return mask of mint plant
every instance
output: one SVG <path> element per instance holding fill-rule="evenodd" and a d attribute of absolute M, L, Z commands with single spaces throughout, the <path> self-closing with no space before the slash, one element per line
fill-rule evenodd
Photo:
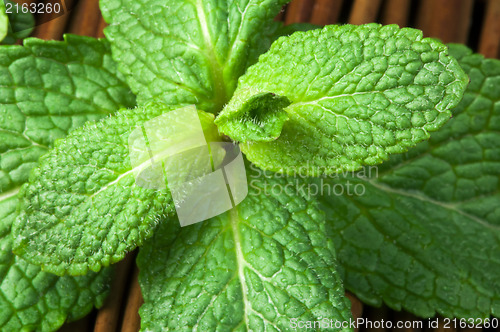
<path fill-rule="evenodd" d="M 93 307 L 102 305 L 108 291 L 112 273 L 111 268 L 107 268 L 98 273 L 90 273 L 79 277 L 67 276 L 61 277 L 42 271 L 39 266 L 31 264 L 21 257 L 13 255 L 11 229 L 18 214 L 18 206 L 21 197 L 18 193 L 22 184 L 28 181 L 30 171 L 36 164 L 38 159 L 51 148 L 56 140 L 65 136 L 71 130 L 90 120 L 103 118 L 120 107 L 133 107 L 136 100 L 113 62 L 107 41 L 68 35 L 63 42 L 26 39 L 23 46 L 2 46 L 0 60 L 1 93 L 0 128 L 0 259 L 0 325 L 4 331 L 28 330 L 56 330 L 68 319 L 78 319 L 90 311 Z"/>
<path fill-rule="evenodd" d="M 499 188 L 500 139 L 498 135 L 500 62 L 478 56 L 462 45 L 449 45 L 423 37 L 419 30 L 382 25 L 301 27 L 291 34 L 273 19 L 287 0 L 217 1 L 101 0 L 101 10 L 108 24 L 105 41 L 69 35 L 61 42 L 26 39 L 23 46 L 0 46 L 0 137 L 0 325 L 3 330 L 53 330 L 101 305 L 109 287 L 113 264 L 138 247 L 139 280 L 145 302 L 140 311 L 143 331 L 290 330 L 292 321 L 347 321 L 351 318 L 349 300 L 343 295 L 346 288 L 369 304 L 408 310 L 424 318 L 436 315 L 482 318 L 500 314 L 500 291 L 497 280 L 500 232 Z M 207 141 L 233 140 L 244 151 L 250 184 L 247 198 L 234 209 L 204 222 L 180 228 L 169 190 L 154 190 L 137 187 L 129 155 L 128 137 L 135 128 L 168 111 L 195 104 Z M 365 190 L 362 195 L 306 192 L 303 188 L 313 185 L 334 187 L 361 184 Z M 375 176 L 365 170 L 381 163 Z"/>
<path fill-rule="evenodd" d="M 427 141 L 421 143 L 407 153 L 393 156 L 380 167 L 377 178 L 351 179 L 352 184 L 361 181 L 366 185 L 366 194 L 362 196 L 322 196 L 320 202 L 332 227 L 341 269 L 344 273 L 345 286 L 367 303 L 378 305 L 383 301 L 395 309 L 403 308 L 423 317 L 430 317 L 436 312 L 447 316 L 480 318 L 499 314 L 499 294 L 497 258 L 500 254 L 498 224 L 500 217 L 500 198 L 498 178 L 500 174 L 499 99 L 500 61 L 484 58 L 462 45 L 450 45 L 450 52 L 470 77 L 470 83 L 461 102 L 453 111 L 453 118 Z M 349 181 L 349 179 L 326 179 L 335 182 Z"/>

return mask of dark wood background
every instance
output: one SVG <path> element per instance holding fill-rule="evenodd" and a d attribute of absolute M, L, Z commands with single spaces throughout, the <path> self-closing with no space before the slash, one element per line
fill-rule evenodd
<path fill-rule="evenodd" d="M 294 0 L 278 15 L 277 20 L 283 21 L 287 24 L 298 22 L 308 22 L 320 25 L 339 23 L 360 24 L 374 22 L 419 28 L 424 32 L 425 36 L 438 38 L 447 43 L 452 42 L 463 43 L 486 56 L 496 58 L 500 57 L 500 0 Z M 110 295 L 103 308 L 94 311 L 84 319 L 64 325 L 61 330 L 69 332 L 89 331 L 104 332 L 122 331 L 127 332 L 139 331 L 140 321 L 138 310 L 143 301 L 137 279 L 138 272 L 134 262 L 136 253 L 132 252 L 124 261 L 117 264 L 117 272 Z M 32 36 L 44 39 L 61 39 L 64 32 L 97 37 L 104 37 L 103 29 L 106 25 L 100 14 L 98 0 L 62 0 L 67 14 L 57 17 L 47 14 L 38 15 L 37 22 L 46 22 L 36 27 Z M 396 321 L 417 321 L 421 319 L 405 312 L 396 312 L 386 307 L 378 308 L 364 306 L 356 299 L 349 295 L 353 303 L 353 313 L 356 318 L 362 316 L 373 321 L 387 320 Z M 441 323 L 437 330 L 426 327 L 427 320 L 423 320 L 424 326 L 423 331 L 455 332 L 455 329 L 444 329 Z M 418 332 L 418 329 L 392 329 L 396 331 Z M 382 332 L 381 329 L 361 329 L 368 332 Z M 18 2 L 38 2 L 35 0 L 18 0 Z M 463 332 L 472 332 L 473 329 L 463 329 Z"/>

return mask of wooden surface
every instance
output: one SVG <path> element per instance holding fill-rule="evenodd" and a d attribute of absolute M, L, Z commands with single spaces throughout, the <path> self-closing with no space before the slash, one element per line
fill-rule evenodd
<path fill-rule="evenodd" d="M 455 42 L 464 43 L 488 57 L 500 57 L 500 0 L 293 0 L 277 18 L 288 24 L 299 22 L 310 22 L 319 25 L 341 23 L 361 24 L 370 22 L 415 27 L 423 30 L 425 36 L 438 38 L 445 42 Z M 105 332 L 120 331 L 132 332 L 138 330 L 140 321 L 137 311 L 142 303 L 142 298 L 137 280 L 138 271 L 134 266 L 135 253 L 131 253 L 126 259 L 117 265 L 117 272 L 111 293 L 104 307 L 79 321 L 67 324 L 61 330 L 70 332 L 87 331 Z M 105 25 L 98 8 L 98 0 L 66 0 L 65 7 L 71 10 L 66 14 L 36 27 L 33 36 L 45 39 L 62 39 L 63 33 L 72 33 L 97 37 L 104 37 L 103 30 Z M 420 319 L 408 313 L 391 311 L 387 307 L 377 308 L 364 307 L 355 297 L 349 296 L 353 302 L 353 312 L 356 318 L 361 315 L 372 320 L 415 321 Z M 398 331 L 413 332 L 417 329 L 398 329 Z M 380 329 L 365 329 L 371 332 L 380 331 Z M 440 325 L 435 331 L 445 331 Z M 37 18 L 47 20 L 47 16 Z M 447 328 L 447 332 L 455 332 Z"/>

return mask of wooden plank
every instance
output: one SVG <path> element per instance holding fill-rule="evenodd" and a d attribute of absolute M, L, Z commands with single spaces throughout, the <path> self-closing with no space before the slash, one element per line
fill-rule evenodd
<path fill-rule="evenodd" d="M 309 22 L 310 17 L 312 12 L 313 0 L 295 0 L 288 5 L 285 15 L 285 23 L 288 24 L 304 22 Z"/>
<path fill-rule="evenodd" d="M 457 29 L 455 38 L 456 42 L 465 44 L 467 43 L 471 26 L 473 14 L 473 9 L 475 0 L 463 0 L 460 12 L 459 20 L 462 24 L 459 24 Z"/>
<path fill-rule="evenodd" d="M 66 0 L 61 3 L 66 4 L 65 9 L 65 14 L 61 16 L 53 18 L 59 14 L 55 13 L 44 13 L 38 15 L 37 20 L 45 23 L 36 26 L 31 36 L 47 40 L 58 40 L 62 39 L 62 35 L 66 32 L 66 26 L 71 15 L 71 13 L 67 10 L 74 4 L 74 0 Z M 48 0 L 44 2 L 52 2 Z"/>
<path fill-rule="evenodd" d="M 138 276 L 139 272 L 137 268 L 135 268 L 134 274 L 127 301 L 127 303 L 124 315 L 122 327 L 121 332 L 135 332 L 139 331 L 140 327 L 140 317 L 138 312 L 140 307 L 144 303 L 140 287 L 138 280 Z"/>
<path fill-rule="evenodd" d="M 115 276 L 112 282 L 110 293 L 103 307 L 99 310 L 94 327 L 94 332 L 103 332 L 116 331 L 118 326 L 120 326 L 119 319 L 124 296 L 127 289 L 127 283 L 129 279 L 135 259 L 135 252 L 126 255 L 128 256 L 122 261 L 118 263 L 115 269 Z"/>
<path fill-rule="evenodd" d="M 75 12 L 70 23 L 69 32 L 76 34 L 90 36 L 95 36 L 95 35 L 100 23 L 100 18 L 101 16 L 99 8 L 99 0 L 82 0 L 84 1 L 79 1 L 75 9 Z"/>
<path fill-rule="evenodd" d="M 433 8 L 434 3 L 439 0 L 422 0 L 418 2 L 419 8 L 417 16 L 417 20 L 416 27 L 424 31 L 424 35 L 425 35 L 429 25 L 432 18 Z"/>
<path fill-rule="evenodd" d="M 337 23 L 340 13 L 343 1 L 344 0 L 316 0 L 313 6 L 310 22 L 311 23 L 319 25 L 325 25 Z"/>
<path fill-rule="evenodd" d="M 407 26 L 408 22 L 409 13 L 411 2 L 411 0 L 387 0 L 384 10 L 382 21 L 383 24 L 396 24 L 400 26 L 400 27 Z"/>
<path fill-rule="evenodd" d="M 351 302 L 351 311 L 353 318 L 354 322 L 355 321 L 363 316 L 363 303 L 352 294 L 348 292 L 344 293 L 349 299 Z M 354 332 L 358 332 L 358 327 L 356 327 Z"/>
<path fill-rule="evenodd" d="M 486 17 L 483 24 L 481 36 L 479 46 L 479 52 L 487 57 L 496 58 L 500 56 L 500 0 L 489 0 L 487 4 Z"/>
<path fill-rule="evenodd" d="M 349 23 L 358 25 L 368 23 L 375 22 L 377 18 L 381 5 L 381 0 L 355 0 L 349 19 Z"/>
<path fill-rule="evenodd" d="M 423 7 L 419 14 L 420 15 L 418 27 L 423 30 L 425 36 L 437 38 L 446 43 L 456 42 L 464 44 L 467 40 L 472 16 L 473 0 L 433 0 L 431 1 L 424 1 Z"/>

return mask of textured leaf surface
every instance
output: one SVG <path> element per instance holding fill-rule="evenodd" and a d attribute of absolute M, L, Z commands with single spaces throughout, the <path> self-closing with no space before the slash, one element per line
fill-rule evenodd
<path fill-rule="evenodd" d="M 0 4 L 0 41 L 4 40 L 7 35 L 8 31 L 9 20 L 7 14 L 6 15 L 6 10 L 4 2 L 2 1 Z"/>
<path fill-rule="evenodd" d="M 144 189 L 135 185 L 134 171 L 130 165 L 128 139 L 131 131 L 148 120 L 176 108 L 151 103 L 139 108 L 122 111 L 97 123 L 89 123 L 73 131 L 65 139 L 57 141 L 54 148 L 40 158 L 39 166 L 32 172 L 29 184 L 23 187 L 21 193 L 23 210 L 14 227 L 16 253 L 31 262 L 40 265 L 47 271 L 60 275 L 67 273 L 74 275 L 81 275 L 87 273 L 89 269 L 96 271 L 122 259 L 127 252 L 142 244 L 143 240 L 151 236 L 158 221 L 174 212 L 174 208 L 169 191 Z M 203 126 L 213 126 L 213 115 L 201 112 Z"/>
<path fill-rule="evenodd" d="M 92 273 L 79 277 L 60 277 L 41 271 L 40 267 L 32 265 L 21 258 L 13 255 L 11 251 L 12 247 L 11 226 L 16 217 L 17 197 L 12 197 L 0 202 L 0 331 L 55 331 L 67 320 L 76 320 L 91 311 L 94 306 L 100 307 L 108 293 L 111 276 L 111 268 L 107 268 L 98 273 Z"/>
<path fill-rule="evenodd" d="M 17 7 L 12 7 L 7 14 L 8 22 L 7 30 L 7 34 L 6 38 L 2 40 L 2 44 L 14 44 L 18 39 L 22 39 L 28 37 L 32 31 L 35 24 L 35 20 L 33 16 L 30 12 L 24 13 L 22 11 L 18 12 L 14 9 Z M 5 3 L 15 4 L 16 3 L 9 0 L 6 0 Z"/>
<path fill-rule="evenodd" d="M 81 125 L 86 121 L 99 119 L 124 106 L 128 107 L 134 105 L 134 97 L 117 71 L 116 66 L 111 57 L 108 45 L 105 41 L 86 37 L 67 35 L 64 42 L 27 39 L 24 46 L 2 46 L 0 56 L 0 201 L 16 194 L 22 184 L 28 180 L 29 172 L 35 165 L 38 159 L 59 138 L 65 137 L 70 130 Z"/>
<path fill-rule="evenodd" d="M 235 88 L 238 77 L 242 75 L 248 66 L 254 63 L 259 55 L 269 48 L 279 24 L 273 20 L 283 4 L 290 0 L 170 0 L 167 6 L 164 0 L 102 0 L 101 5 L 103 16 L 110 25 L 105 32 L 113 46 L 113 56 L 120 64 L 120 70 L 128 76 L 128 81 L 133 90 L 138 96 L 139 103 L 158 97 L 168 104 L 195 104 L 206 111 L 218 112 L 231 96 Z"/>
<path fill-rule="evenodd" d="M 301 321 L 316 320 L 323 318 L 342 321 L 350 319 L 349 303 L 335 269 L 335 259 L 333 244 L 326 235 L 324 218 L 315 201 L 295 194 L 285 179 L 263 178 L 254 173 L 250 177 L 249 195 L 242 203 L 232 210 L 209 220 L 186 227 L 178 232 L 176 221 L 171 221 L 160 226 L 152 239 L 141 248 L 138 259 L 140 271 L 139 279 L 145 303 L 140 310 L 142 331 L 281 331 L 290 330 L 290 320 L 296 318 Z M 271 188 L 276 188 L 275 194 L 271 194 Z"/>
<path fill-rule="evenodd" d="M 97 119 L 122 106 L 131 106 L 135 99 L 117 72 L 105 42 L 85 37 L 67 36 L 65 42 L 48 42 L 31 39 L 23 46 L 3 46 L 0 53 L 1 88 L 0 103 L 0 233 L 0 330 L 5 331 L 29 331 L 33 330 L 52 331 L 57 329 L 67 320 L 74 320 L 85 315 L 95 306 L 101 306 L 107 293 L 111 270 L 106 269 L 97 274 L 91 273 L 83 277 L 60 277 L 44 272 L 38 267 L 12 254 L 11 226 L 17 216 L 18 194 L 19 187 L 28 179 L 29 171 L 35 166 L 38 159 L 56 139 L 65 136 L 67 132 L 89 119 Z"/>
<path fill-rule="evenodd" d="M 447 55 L 447 47 L 436 40 L 422 38 L 422 32 L 414 29 L 399 29 L 396 25 L 384 26 L 371 24 L 360 26 L 347 25 L 339 26 L 328 26 L 322 29 L 295 33 L 291 36 L 278 39 L 256 65 L 252 66 L 240 80 L 234 96 L 216 121 L 221 131 L 233 139 L 245 143 L 240 146 L 248 159 L 264 169 L 292 173 L 301 168 L 309 174 L 334 172 L 359 169 L 363 165 L 377 164 L 387 159 L 389 154 L 405 152 L 419 142 L 429 138 L 430 133 L 440 128 L 451 116 L 450 109 L 456 106 L 461 98 L 468 79 L 455 60 Z M 253 134 L 266 124 L 261 117 L 242 114 L 241 110 L 247 107 L 255 94 L 272 93 L 290 100 L 291 104 L 283 109 L 260 105 L 261 113 L 287 112 L 288 120 L 283 124 L 280 137 L 275 140 L 264 131 L 258 140 Z"/>
<path fill-rule="evenodd" d="M 484 58 L 463 46 L 451 45 L 450 50 L 472 79 L 463 100 L 454 111 L 454 117 L 427 142 L 422 143 L 404 155 L 394 156 L 378 170 L 378 179 L 373 169 L 369 179 L 351 178 L 329 182 L 347 187 L 347 181 L 351 182 L 351 191 L 357 183 L 363 186 L 367 192 L 363 195 L 323 196 L 324 211 L 335 230 L 335 239 L 338 256 L 344 270 L 346 287 L 367 303 L 378 305 L 383 301 L 395 309 L 403 308 L 423 317 L 433 316 L 436 311 L 444 316 L 477 317 L 500 316 L 500 181 L 500 61 Z"/>

